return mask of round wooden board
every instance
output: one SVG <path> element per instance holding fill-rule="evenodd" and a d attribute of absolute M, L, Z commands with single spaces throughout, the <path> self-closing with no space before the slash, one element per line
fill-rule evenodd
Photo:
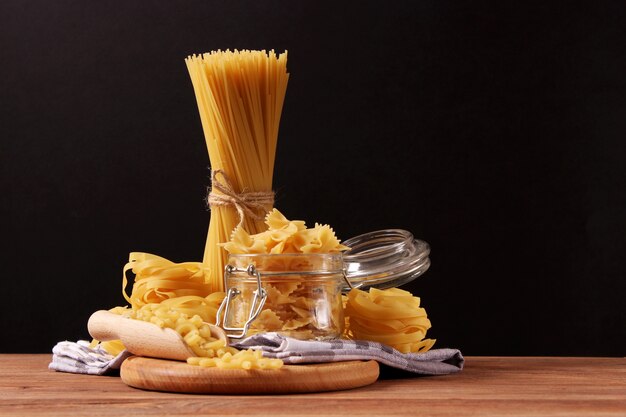
<path fill-rule="evenodd" d="M 342 390 L 360 387 L 374 383 L 379 375 L 379 364 L 375 361 L 353 361 L 300 365 L 285 365 L 279 370 L 251 370 L 206 368 L 190 365 L 183 362 L 134 356 L 124 361 L 121 368 L 121 378 L 123 382 L 132 387 L 149 390 L 170 392 L 216 394 L 277 394 L 300 393 Z"/>

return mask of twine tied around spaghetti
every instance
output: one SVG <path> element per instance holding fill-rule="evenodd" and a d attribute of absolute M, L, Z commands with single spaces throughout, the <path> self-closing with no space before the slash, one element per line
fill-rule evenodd
<path fill-rule="evenodd" d="M 273 207 L 275 193 L 272 191 L 244 191 L 240 193 L 236 193 L 229 178 L 223 170 L 211 170 L 211 189 L 207 198 L 208 207 L 215 206 L 225 207 L 230 206 L 234 206 L 238 213 L 239 217 L 238 227 L 242 225 L 246 217 L 258 220 L 263 219 L 268 207 Z M 221 181 L 216 177 L 221 176 Z M 258 214 L 259 210 L 264 214 Z"/>

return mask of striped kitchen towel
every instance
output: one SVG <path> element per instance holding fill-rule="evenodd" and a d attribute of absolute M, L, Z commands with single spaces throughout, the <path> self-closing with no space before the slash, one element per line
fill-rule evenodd
<path fill-rule="evenodd" d="M 296 364 L 330 362 L 354 360 L 375 360 L 380 363 L 391 367 L 418 374 L 427 375 L 444 375 L 458 372 L 463 369 L 464 361 L 462 353 L 457 349 L 446 348 L 432 349 L 424 353 L 402 353 L 388 346 L 376 342 L 339 339 L 327 341 L 306 341 L 294 339 L 273 332 L 254 335 L 230 345 L 239 349 L 253 349 L 262 350 L 265 357 L 282 359 L 285 364 Z"/>
<path fill-rule="evenodd" d="M 77 373 L 96 375 L 103 375 L 112 371 L 118 370 L 125 359 L 130 356 L 129 352 L 125 350 L 116 356 L 111 355 L 99 346 L 91 349 L 90 342 L 84 340 L 80 340 L 76 342 L 63 341 L 56 344 L 53 348 L 52 352 L 53 354 L 49 369 L 62 372 Z"/>

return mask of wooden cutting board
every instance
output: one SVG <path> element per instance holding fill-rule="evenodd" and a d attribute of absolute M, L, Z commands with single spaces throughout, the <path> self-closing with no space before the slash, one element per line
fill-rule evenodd
<path fill-rule="evenodd" d="M 149 390 L 170 392 L 214 394 L 278 394 L 318 392 L 350 389 L 364 386 L 374 383 L 379 375 L 379 364 L 375 361 L 354 361 L 301 365 L 285 365 L 279 370 L 251 370 L 206 368 L 190 365 L 184 362 L 135 356 L 124 361 L 121 368 L 121 378 L 123 382 L 132 387 Z"/>

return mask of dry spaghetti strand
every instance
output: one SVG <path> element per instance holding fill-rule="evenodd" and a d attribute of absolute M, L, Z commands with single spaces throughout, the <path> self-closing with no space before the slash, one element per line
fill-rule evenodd
<path fill-rule="evenodd" d="M 280 119 L 289 76 L 286 68 L 287 52 L 278 55 L 273 51 L 229 50 L 219 51 L 190 56 L 185 60 L 192 81 L 203 129 L 211 166 L 214 172 L 220 171 L 226 174 L 234 195 L 246 193 L 271 193 L 275 157 Z M 222 271 L 226 263 L 227 253 L 218 245 L 228 241 L 233 230 L 239 223 L 251 234 L 266 230 L 260 212 L 261 220 L 239 214 L 243 211 L 234 204 L 216 204 L 211 206 L 211 214 L 203 261 L 210 270 L 207 279 L 214 291 L 223 291 Z M 226 198 L 219 198 L 220 190 L 215 188 L 211 191 L 219 196 L 213 199 L 224 202 Z M 267 201 L 263 207 L 268 212 L 274 204 Z"/>

